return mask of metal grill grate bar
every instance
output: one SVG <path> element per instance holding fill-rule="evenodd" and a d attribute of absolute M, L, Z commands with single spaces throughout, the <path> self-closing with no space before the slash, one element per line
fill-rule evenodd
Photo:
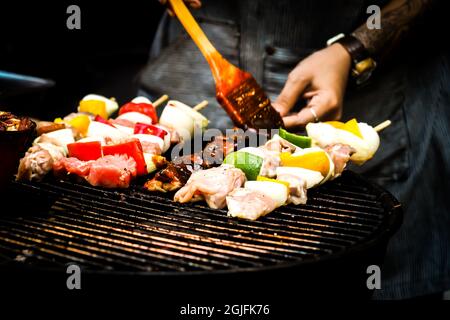
<path fill-rule="evenodd" d="M 352 175 L 346 174 L 340 178 L 309 193 L 308 204 L 300 206 L 285 206 L 257 221 L 245 221 L 227 218 L 225 210 L 213 210 L 201 204 L 189 204 L 183 205 L 173 202 L 170 195 L 148 193 L 136 185 L 125 191 L 115 191 L 96 188 L 67 181 L 48 181 L 40 183 L 14 183 L 15 189 L 37 197 L 50 197 L 54 202 L 49 213 L 32 215 L 0 217 L 0 256 L 34 265 L 63 265 L 69 262 L 76 262 L 91 270 L 138 271 L 171 271 L 176 272 L 197 271 L 232 270 L 250 267 L 260 267 L 315 258 L 344 251 L 348 248 L 368 240 L 380 229 L 386 219 L 385 208 L 378 195 L 370 186 L 352 179 Z"/>
<path fill-rule="evenodd" d="M 223 211 L 208 208 L 204 206 L 194 205 L 184 205 L 176 204 L 166 198 L 152 195 L 149 201 L 150 195 L 145 195 L 141 193 L 136 198 L 132 192 L 130 196 L 121 194 L 116 194 L 115 199 L 112 199 L 111 196 L 103 196 L 103 200 L 108 202 L 117 201 L 114 203 L 123 204 L 125 200 L 130 207 L 135 201 L 140 209 L 145 203 L 154 208 L 157 206 L 164 206 L 164 209 L 170 210 L 171 214 L 177 214 L 181 209 L 193 212 L 195 215 L 204 214 L 213 215 L 215 220 L 225 220 L 229 221 Z M 288 210 L 279 209 L 277 212 L 290 214 L 297 213 L 296 218 L 310 217 L 303 223 L 308 223 L 309 220 L 324 220 L 321 216 L 332 215 L 336 215 L 333 211 L 339 212 L 339 209 L 332 209 L 328 206 L 316 206 L 312 204 L 294 207 L 290 206 Z M 366 213 L 362 212 L 347 210 L 341 210 L 340 214 L 342 218 L 356 219 L 363 222 L 354 224 L 358 227 L 351 229 L 352 222 L 329 219 L 327 221 L 336 223 L 337 227 L 341 223 L 345 224 L 344 230 L 348 233 L 352 231 L 359 233 L 362 231 L 360 226 L 364 227 L 366 220 L 362 217 L 357 217 Z M 86 190 L 83 194 L 83 199 L 98 199 L 99 195 L 99 191 L 91 187 L 83 186 Z M 72 194 L 77 198 L 80 197 L 79 191 L 59 187 L 52 191 L 56 194 L 63 194 L 67 195 Z M 240 225 L 251 224 L 253 222 L 243 222 L 241 220 Z M 365 233 L 369 233 L 373 229 L 369 228 Z M 55 187 L 51 185 L 46 185 L 50 189 Z M 271 217 L 276 216 L 272 213 Z"/>

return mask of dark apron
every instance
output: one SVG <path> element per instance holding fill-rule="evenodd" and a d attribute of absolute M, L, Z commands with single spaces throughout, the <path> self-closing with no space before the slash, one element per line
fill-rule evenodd
<path fill-rule="evenodd" d="M 450 225 L 449 184 L 442 185 L 442 177 L 450 177 L 450 157 L 449 120 L 450 108 L 448 78 L 448 63 L 443 55 L 420 66 L 418 61 L 396 64 L 379 72 L 365 88 L 348 90 L 345 98 L 343 119 L 356 118 L 360 121 L 375 125 L 389 118 L 394 123 L 381 133 L 381 146 L 375 157 L 363 166 L 351 168 L 391 191 L 405 206 L 405 222 L 389 244 L 385 265 L 382 269 L 382 289 L 375 293 L 375 298 L 405 298 L 442 291 L 450 287 L 450 260 L 449 255 L 450 241 L 448 229 Z M 204 0 L 202 9 L 194 12 L 204 31 L 219 51 L 231 62 L 252 73 L 273 100 L 280 92 L 290 71 L 304 58 L 314 51 L 323 47 L 327 39 L 339 33 L 349 33 L 364 21 L 368 4 L 363 1 L 286 0 L 270 1 L 266 0 L 242 1 Z M 215 85 L 206 61 L 177 21 L 165 16 L 161 22 L 151 53 L 151 60 L 142 75 L 142 89 L 152 98 L 167 93 L 172 98 L 194 105 L 206 98 L 211 105 L 202 111 L 211 121 L 210 127 L 222 129 L 233 127 L 231 121 L 215 100 Z M 370 4 L 383 5 L 383 1 L 371 1 Z M 438 166 L 440 170 L 436 176 Z"/>

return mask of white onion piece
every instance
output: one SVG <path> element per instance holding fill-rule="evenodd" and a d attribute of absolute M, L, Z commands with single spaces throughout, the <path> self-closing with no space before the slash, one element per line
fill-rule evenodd
<path fill-rule="evenodd" d="M 97 137 L 91 136 L 93 137 L 89 137 L 83 138 L 77 141 L 78 142 L 82 142 L 80 143 L 87 142 L 93 142 L 97 141 L 101 143 L 101 145 L 105 145 L 106 143 L 105 144 L 105 139 L 102 137 Z"/>
<path fill-rule="evenodd" d="M 337 134 L 336 129 L 332 126 L 328 124 L 324 123 L 308 123 L 306 127 L 307 133 L 310 138 L 313 139 L 316 144 L 321 147 L 325 147 L 332 144 L 337 143 L 336 138 L 337 140 Z"/>
<path fill-rule="evenodd" d="M 278 208 L 279 207 L 285 204 L 288 198 L 289 192 L 287 187 L 283 184 L 275 182 L 267 181 L 247 181 L 245 184 L 245 188 L 251 190 L 258 191 L 264 194 L 274 200 Z"/>
<path fill-rule="evenodd" d="M 324 179 L 322 180 L 320 184 L 322 184 L 327 181 L 333 178 L 334 174 L 334 170 L 335 168 L 334 163 L 328 153 L 326 152 L 321 148 L 316 146 L 317 147 L 303 148 L 305 149 L 298 148 L 293 154 L 293 156 L 305 155 L 305 154 L 317 152 L 322 152 L 326 155 L 329 162 L 329 169 L 328 173 Z"/>
<path fill-rule="evenodd" d="M 335 165 L 330 156 L 327 152 L 324 151 L 324 152 L 327 157 L 329 161 L 329 171 L 327 176 L 322 180 L 321 184 L 325 183 L 326 181 L 331 180 L 334 178 Z"/>
<path fill-rule="evenodd" d="M 168 127 L 174 128 L 183 139 L 183 141 L 187 141 L 191 139 L 194 133 L 195 122 L 194 122 L 193 118 L 186 114 L 181 111 L 177 108 L 168 104 L 164 109 L 161 115 L 159 122 L 161 124 Z"/>
<path fill-rule="evenodd" d="M 122 119 L 127 120 L 136 124 L 137 123 L 141 123 L 150 125 L 151 123 L 152 125 L 152 119 L 146 115 L 138 112 L 127 112 L 117 117 L 116 119 Z"/>
<path fill-rule="evenodd" d="M 208 126 L 209 122 L 209 120 L 204 116 L 200 113 L 189 106 L 179 101 L 174 100 L 170 100 L 167 105 L 175 107 L 181 110 L 193 119 L 194 119 L 195 126 L 200 129 L 203 130 Z"/>
<path fill-rule="evenodd" d="M 160 124 L 156 124 L 155 126 L 161 129 L 162 129 L 168 133 L 164 136 L 164 147 L 162 151 L 164 153 L 170 148 L 171 142 L 171 134 L 169 129 L 165 126 Z"/>
<path fill-rule="evenodd" d="M 110 116 L 119 109 L 119 107 L 116 101 L 111 99 L 109 99 L 103 96 L 95 94 L 87 94 L 82 100 L 82 101 L 93 100 L 101 101 L 105 102 L 106 109 L 106 113 Z"/>
<path fill-rule="evenodd" d="M 378 134 L 373 127 L 365 123 L 358 123 L 358 126 L 364 141 L 366 142 L 368 153 L 367 155 L 356 154 L 352 155 L 351 160 L 358 164 L 361 164 L 373 157 L 379 147 L 380 143 L 380 138 Z"/>
<path fill-rule="evenodd" d="M 130 102 L 138 104 L 140 103 L 151 104 L 153 103 L 147 98 L 143 96 L 140 96 L 136 97 Z"/>
<path fill-rule="evenodd" d="M 33 145 L 36 145 L 42 143 L 47 143 L 52 144 L 56 146 L 62 147 L 64 149 L 64 153 L 67 154 L 68 152 L 67 148 L 67 144 L 74 143 L 75 141 L 72 129 L 68 128 L 66 129 L 62 129 L 47 133 L 43 134 L 38 137 L 33 141 Z"/>
<path fill-rule="evenodd" d="M 40 140 L 45 140 L 45 137 L 52 139 L 58 143 L 58 145 L 65 147 L 69 144 L 75 142 L 72 129 L 66 128 L 68 129 L 62 129 L 43 134 L 40 136 Z"/>
<path fill-rule="evenodd" d="M 315 146 L 317 147 L 303 148 L 305 149 L 299 148 L 297 148 L 295 152 L 291 155 L 296 156 L 304 155 L 306 154 L 316 152 L 325 152 L 322 148 Z"/>
<path fill-rule="evenodd" d="M 96 121 L 91 121 L 91 122 L 88 129 L 87 136 L 88 137 L 104 138 L 102 139 L 108 138 L 116 142 L 117 142 L 127 137 L 127 135 L 116 128 L 106 124 Z"/>
<path fill-rule="evenodd" d="M 116 124 L 113 124 L 113 126 L 122 132 L 127 135 L 133 135 L 134 133 L 134 128 L 132 128 Z"/>
<path fill-rule="evenodd" d="M 302 168 L 296 167 L 277 167 L 276 172 L 277 176 L 284 175 L 284 174 L 289 175 L 291 175 L 302 179 L 306 181 L 306 185 L 307 189 L 309 189 L 320 184 L 324 178 L 322 174 L 320 172 Z"/>
<path fill-rule="evenodd" d="M 47 136 L 55 139 L 61 142 L 62 145 L 67 145 L 67 144 L 75 142 L 72 129 L 60 129 L 62 130 L 57 130 L 46 134 Z"/>

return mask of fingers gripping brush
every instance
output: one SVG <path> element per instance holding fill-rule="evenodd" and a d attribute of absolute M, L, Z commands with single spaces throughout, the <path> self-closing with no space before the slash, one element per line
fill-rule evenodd
<path fill-rule="evenodd" d="M 169 0 L 170 9 L 178 18 L 186 30 L 198 47 L 208 62 L 212 72 L 216 85 L 216 97 L 221 106 L 223 107 L 236 126 L 245 129 L 249 128 L 258 129 L 272 129 L 283 127 L 283 122 L 281 117 L 277 111 L 272 107 L 269 99 L 262 89 L 257 83 L 250 73 L 241 70 L 223 58 L 221 54 L 215 49 L 193 17 L 185 5 L 182 0 Z"/>

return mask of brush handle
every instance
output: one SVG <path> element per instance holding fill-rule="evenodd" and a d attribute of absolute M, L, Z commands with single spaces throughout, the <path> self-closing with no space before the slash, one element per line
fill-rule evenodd
<path fill-rule="evenodd" d="M 198 24 L 182 0 L 167 0 L 170 4 L 172 10 L 200 50 L 208 62 L 210 66 L 214 78 L 216 82 L 220 79 L 221 74 L 221 70 L 226 66 L 228 62 L 224 59 L 211 43 Z"/>

